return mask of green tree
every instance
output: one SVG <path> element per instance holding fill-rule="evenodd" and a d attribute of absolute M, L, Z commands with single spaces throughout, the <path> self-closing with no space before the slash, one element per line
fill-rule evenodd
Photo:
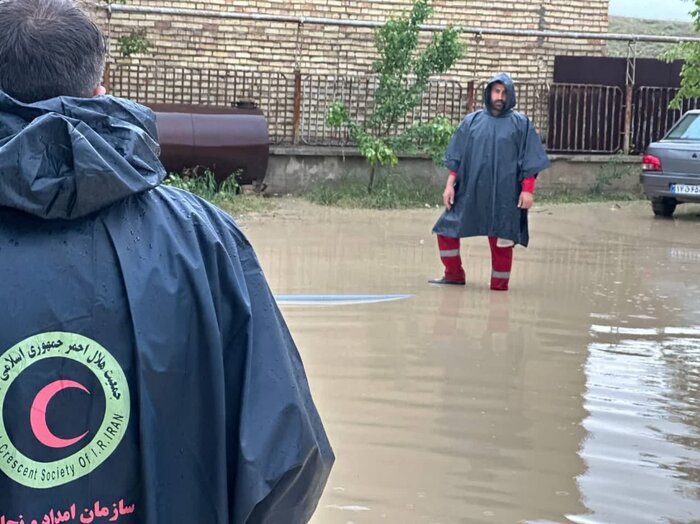
<path fill-rule="evenodd" d="M 371 167 L 368 188 L 368 192 L 372 191 L 377 165 L 396 165 L 398 161 L 397 153 L 417 150 L 428 151 L 435 160 L 444 152 L 454 128 L 447 118 L 439 117 L 429 122 L 416 123 L 401 133 L 396 132 L 398 125 L 409 112 L 419 105 L 432 76 L 448 71 L 465 51 L 459 40 L 459 31 L 451 27 L 434 34 L 429 44 L 423 50 L 419 49 L 420 27 L 431 15 L 433 11 L 430 0 L 414 0 L 412 10 L 409 15 L 390 20 L 375 33 L 375 44 L 380 58 L 375 62 L 373 69 L 379 79 L 374 95 L 374 108 L 364 125 L 352 119 L 343 103 L 337 101 L 330 105 L 327 115 L 327 124 L 333 128 L 345 128 Z"/>
<path fill-rule="evenodd" d="M 674 46 L 662 56 L 668 61 L 672 61 L 680 59 L 685 60 L 681 70 L 681 87 L 675 98 L 670 102 L 670 107 L 676 109 L 680 109 L 683 99 L 696 98 L 700 97 L 700 42 L 684 42 Z M 693 0 L 695 7 L 690 13 L 693 19 L 693 23 L 695 32 L 700 32 L 700 0 Z"/>
<path fill-rule="evenodd" d="M 137 54 L 143 54 L 148 53 L 151 47 L 151 43 L 147 36 L 146 29 L 141 29 L 139 30 L 133 30 L 128 34 L 120 36 L 117 40 L 117 46 L 121 55 L 127 58 Z"/>

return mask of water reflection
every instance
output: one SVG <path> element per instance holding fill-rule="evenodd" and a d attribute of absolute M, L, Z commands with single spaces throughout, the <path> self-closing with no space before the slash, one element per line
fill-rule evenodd
<path fill-rule="evenodd" d="M 580 452 L 587 465 L 586 472 L 577 480 L 588 512 L 568 517 L 574 522 L 619 523 L 671 522 L 696 523 L 700 521 L 700 327 L 698 321 L 697 265 L 689 268 L 686 264 L 697 256 L 697 250 L 686 244 L 687 227 L 679 229 L 678 222 L 652 221 L 649 228 L 650 236 L 627 240 L 636 252 L 624 274 L 615 274 L 613 282 L 620 281 L 618 292 L 596 293 L 591 318 L 589 354 L 585 369 L 586 381 L 585 406 L 589 414 L 583 424 L 588 433 Z"/>
<path fill-rule="evenodd" d="M 591 344 L 586 370 L 587 381 L 586 408 L 590 414 L 583 424 L 589 434 L 580 452 L 589 469 L 578 481 L 589 511 L 585 520 L 572 518 L 575 522 L 657 522 L 662 514 L 665 521 L 696 523 L 700 517 L 698 485 L 700 466 L 700 433 L 698 423 L 698 388 L 700 384 L 700 328 L 623 328 L 594 325 L 591 334 L 597 341 Z"/>

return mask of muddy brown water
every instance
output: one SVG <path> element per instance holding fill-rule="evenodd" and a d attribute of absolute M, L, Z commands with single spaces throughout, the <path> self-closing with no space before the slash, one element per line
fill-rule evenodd
<path fill-rule="evenodd" d="M 463 288 L 439 288 L 425 282 L 442 272 L 431 230 L 439 211 L 354 211 L 320 208 L 297 202 L 288 204 L 273 218 L 242 220 L 243 227 L 253 243 L 275 295 L 413 295 L 407 299 L 381 303 L 334 305 L 282 305 L 282 310 L 302 354 L 316 401 L 338 458 L 312 524 L 411 523 L 700 523 L 700 206 L 680 207 L 675 220 L 654 220 L 647 203 L 538 206 L 531 215 L 531 247 L 517 249 L 510 292 L 489 292 L 490 257 L 485 238 L 467 239 L 462 248 L 469 283 Z"/>

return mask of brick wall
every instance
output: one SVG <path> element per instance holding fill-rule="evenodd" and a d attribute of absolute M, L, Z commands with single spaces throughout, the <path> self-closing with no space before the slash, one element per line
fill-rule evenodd
<path fill-rule="evenodd" d="M 189 17 L 114 13 L 107 24 L 104 12 L 99 19 L 110 35 L 112 57 L 115 62 L 122 62 L 116 47 L 117 38 L 135 29 L 145 29 L 153 45 L 153 56 L 131 58 L 132 62 L 168 64 L 191 67 L 208 67 L 291 72 L 297 60 L 303 71 L 328 74 L 361 73 L 369 71 L 375 56 L 371 29 L 306 25 L 299 33 L 295 24 Z M 449 23 L 473 27 L 498 27 L 515 29 L 608 32 L 608 0 L 526 0 L 494 2 L 490 0 L 436 0 L 432 23 Z M 551 79 L 553 58 L 557 54 L 604 55 L 606 44 L 597 41 L 485 36 L 477 46 L 474 36 L 465 35 L 463 39 L 470 51 L 454 69 L 452 75 L 461 80 L 487 77 L 495 70 L 506 70 L 522 81 Z M 180 0 L 128 0 L 128 5 L 212 10 L 381 21 L 410 9 L 411 0 L 352 1 L 348 0 L 250 0 L 246 1 L 218 0 L 199 2 Z"/>
<path fill-rule="evenodd" d="M 368 73 L 376 57 L 371 29 L 297 24 L 166 15 L 113 13 L 108 18 L 104 10 L 96 10 L 96 17 L 109 36 L 112 68 L 123 76 L 118 78 L 120 94 L 141 100 L 168 101 L 162 91 L 167 89 L 175 102 L 179 91 L 188 91 L 205 84 L 207 89 L 182 100 L 206 103 L 221 103 L 212 82 L 194 81 L 190 78 L 174 78 L 165 86 L 147 78 L 161 73 L 129 72 L 129 67 L 154 67 L 203 68 L 209 70 L 264 73 L 251 97 L 264 106 L 263 91 L 270 100 L 278 92 L 264 75 L 269 72 L 291 78 L 296 64 L 307 75 L 354 75 Z M 434 0 L 435 13 L 429 23 L 449 23 L 461 26 L 533 30 L 608 32 L 608 0 L 461 0 Z M 445 78 L 465 84 L 471 80 L 482 81 L 498 71 L 509 71 L 517 82 L 542 84 L 551 80 L 555 55 L 572 54 L 599 56 L 606 54 L 606 44 L 600 41 L 485 35 L 481 39 L 465 34 L 462 40 L 468 48 L 467 54 Z M 211 0 L 204 2 L 180 0 L 126 0 L 129 5 L 315 17 L 382 21 L 410 10 L 412 0 L 351 1 L 347 0 Z M 120 56 L 117 44 L 119 37 L 143 28 L 152 44 L 152 54 L 136 56 L 126 59 Z M 431 34 L 425 33 L 422 39 L 427 42 Z M 228 84 L 224 89 L 228 94 L 232 88 Z"/>

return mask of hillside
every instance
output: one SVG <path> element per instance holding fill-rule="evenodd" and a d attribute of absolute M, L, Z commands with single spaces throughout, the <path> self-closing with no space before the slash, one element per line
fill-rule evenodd
<path fill-rule="evenodd" d="M 700 36 L 694 30 L 693 23 L 641 19 L 637 18 L 615 17 L 610 16 L 609 21 L 609 33 L 617 33 L 647 35 L 680 36 Z M 665 44 L 638 42 L 638 57 L 653 58 L 658 58 L 662 52 L 668 49 L 669 45 Z M 614 41 L 608 43 L 608 56 L 627 57 L 628 43 Z"/>

